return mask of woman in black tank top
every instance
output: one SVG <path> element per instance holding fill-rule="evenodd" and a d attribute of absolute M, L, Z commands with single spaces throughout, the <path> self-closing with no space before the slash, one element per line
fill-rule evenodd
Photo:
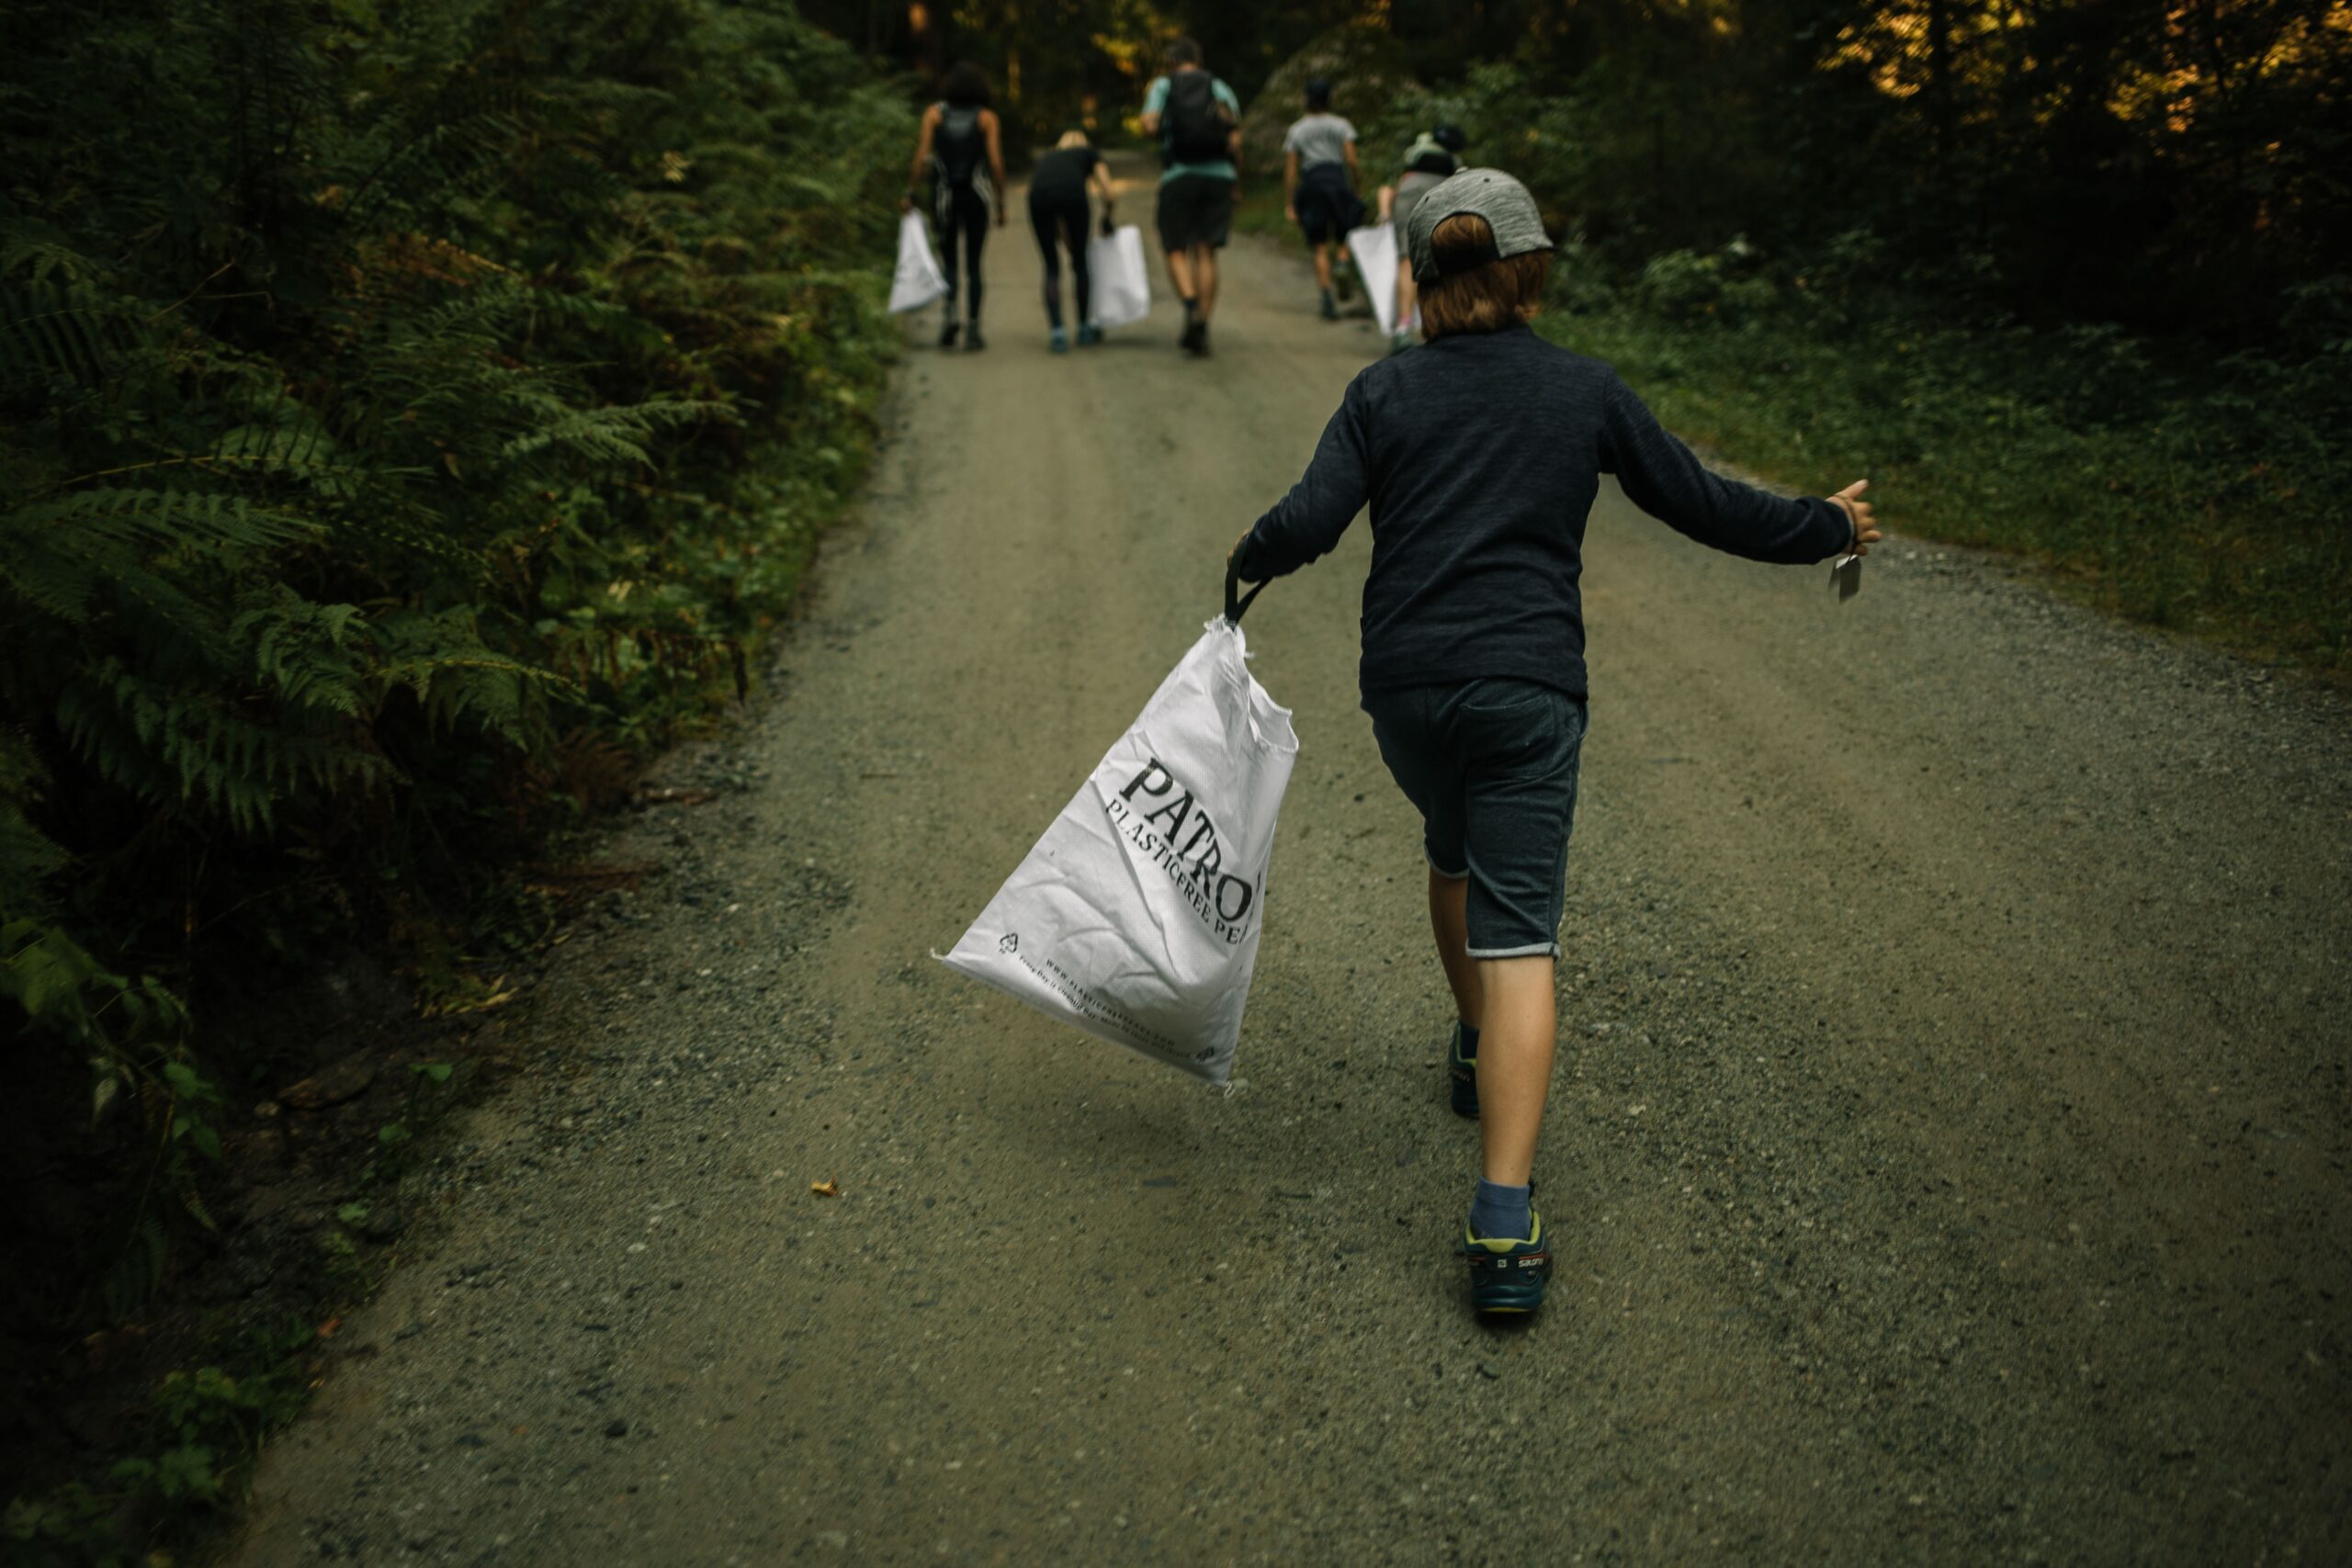
<path fill-rule="evenodd" d="M 947 288 L 939 345 L 952 348 L 957 341 L 957 259 L 959 248 L 965 253 L 965 344 L 973 352 L 985 346 L 978 328 L 982 296 L 981 254 L 991 213 L 999 226 L 1007 220 L 1000 197 L 1006 186 L 999 118 L 990 106 L 989 79 L 978 65 L 965 61 L 953 67 L 941 81 L 941 100 L 925 110 L 910 170 L 909 191 L 900 207 L 911 212 L 926 178 L 933 182 L 933 216 Z"/>

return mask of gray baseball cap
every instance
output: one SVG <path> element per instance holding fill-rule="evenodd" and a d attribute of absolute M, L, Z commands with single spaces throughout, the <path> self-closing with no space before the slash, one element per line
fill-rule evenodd
<path fill-rule="evenodd" d="M 1432 237 L 1437 225 L 1456 215 L 1473 215 L 1485 219 L 1493 233 L 1494 244 L 1473 258 L 1457 262 L 1453 270 L 1457 273 L 1505 257 L 1556 248 L 1544 228 L 1540 211 L 1524 185 L 1507 174 L 1492 168 L 1473 168 L 1454 174 L 1423 195 L 1409 215 L 1407 238 L 1414 277 L 1420 282 L 1433 281 L 1442 276 L 1433 250 Z"/>

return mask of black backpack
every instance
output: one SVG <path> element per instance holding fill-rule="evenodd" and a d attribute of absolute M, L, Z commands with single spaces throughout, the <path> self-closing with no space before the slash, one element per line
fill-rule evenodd
<path fill-rule="evenodd" d="M 985 141 L 978 107 L 942 105 L 942 117 L 934 139 L 934 158 L 945 181 L 954 187 L 971 187 L 985 154 Z"/>
<path fill-rule="evenodd" d="M 1205 69 L 1180 70 L 1171 73 L 1162 115 L 1163 163 L 1167 164 L 1209 163 L 1230 157 L 1229 138 L 1235 123 L 1230 111 L 1215 97 L 1215 79 Z"/>

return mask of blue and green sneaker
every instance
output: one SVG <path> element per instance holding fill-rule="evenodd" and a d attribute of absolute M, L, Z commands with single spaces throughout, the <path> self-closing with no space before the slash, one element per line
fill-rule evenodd
<path fill-rule="evenodd" d="M 1448 1058 L 1451 1106 L 1455 1114 L 1476 1120 L 1480 1113 L 1475 1056 L 1465 1057 L 1463 1054 L 1463 1026 L 1457 1021 L 1449 1044 Z"/>
<path fill-rule="evenodd" d="M 1551 1254 L 1541 1219 L 1530 1209 L 1532 1236 L 1523 1240 L 1478 1236 L 1465 1223 L 1460 1249 L 1470 1268 L 1472 1304 L 1476 1313 L 1496 1314 L 1532 1314 L 1542 1303 L 1551 1268 Z"/>

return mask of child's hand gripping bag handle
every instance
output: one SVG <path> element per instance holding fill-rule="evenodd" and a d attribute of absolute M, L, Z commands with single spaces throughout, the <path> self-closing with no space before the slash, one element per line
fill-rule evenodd
<path fill-rule="evenodd" d="M 1238 593 L 1239 579 L 1236 571 L 1229 566 L 1225 575 L 1224 589 L 1224 618 L 1227 624 L 1237 626 L 1242 615 L 1267 584 L 1262 581 L 1255 585 L 1245 594 Z"/>

